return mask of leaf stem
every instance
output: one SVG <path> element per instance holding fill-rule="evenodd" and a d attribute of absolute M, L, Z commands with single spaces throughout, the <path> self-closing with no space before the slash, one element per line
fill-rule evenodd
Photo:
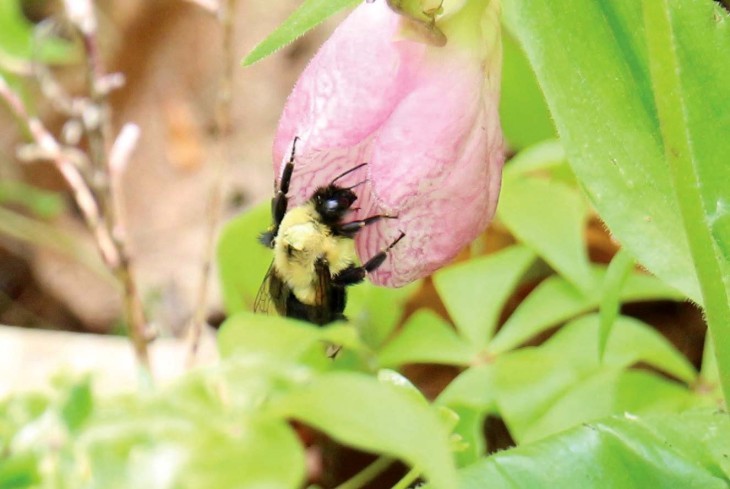
<path fill-rule="evenodd" d="M 399 481 L 391 489 L 406 489 L 417 480 L 421 473 L 421 471 L 418 467 L 414 467 Z"/>
<path fill-rule="evenodd" d="M 335 489 L 360 489 L 379 475 L 391 465 L 395 461 L 392 458 L 381 456 L 351 478 L 336 487 Z"/>
<path fill-rule="evenodd" d="M 643 0 L 643 11 L 652 82 L 654 87 L 654 94 L 669 171 L 699 283 L 704 304 L 705 318 L 714 344 L 721 385 L 726 401 L 730 398 L 730 302 L 724 285 L 718 253 L 715 247 L 703 205 L 700 183 L 696 171 L 696 162 L 693 156 L 681 88 L 680 68 L 667 0 Z"/>

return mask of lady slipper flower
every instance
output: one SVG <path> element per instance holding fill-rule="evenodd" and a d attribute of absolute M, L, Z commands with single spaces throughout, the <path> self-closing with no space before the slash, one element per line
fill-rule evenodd
<path fill-rule="evenodd" d="M 460 250 L 486 228 L 496 209 L 503 161 L 503 142 L 498 116 L 498 103 L 501 62 L 499 0 L 444 0 L 442 14 L 433 25 L 447 38 L 443 47 L 414 40 L 419 31 L 408 27 L 413 20 L 399 15 L 389 8 L 385 0 L 377 0 L 359 5 L 325 43 L 302 74 L 286 104 L 274 142 L 275 173 L 280 176 L 295 136 L 301 138 L 296 149 L 296 164 L 289 195 L 291 204 L 297 205 L 307 200 L 316 188 L 327 184 L 337 175 L 365 161 L 367 166 L 347 176 L 348 185 L 361 184 L 355 188 L 358 198 L 353 220 L 382 213 L 398 219 L 383 219 L 361 230 L 356 238 L 357 253 L 364 262 L 404 232 L 406 237 L 391 250 L 389 260 L 369 277 L 377 285 L 400 286 L 424 276 L 450 261 Z"/>

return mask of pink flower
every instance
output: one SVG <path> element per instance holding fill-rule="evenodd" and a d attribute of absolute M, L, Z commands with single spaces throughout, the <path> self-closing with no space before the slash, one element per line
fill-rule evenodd
<path fill-rule="evenodd" d="M 484 229 L 494 214 L 499 192 L 503 159 L 503 142 L 498 116 L 498 104 L 501 58 L 498 0 L 469 0 L 449 11 L 449 0 L 444 1 L 444 13 L 436 23 L 449 41 L 441 48 L 405 38 L 402 18 L 387 7 L 385 0 L 358 6 L 322 47 L 301 76 L 287 102 L 276 135 L 273 152 L 276 172 L 279 177 L 295 136 L 300 136 L 290 191 L 290 207 L 308 200 L 315 188 L 328 184 L 335 176 L 365 161 L 369 164 L 337 183 L 350 185 L 368 180 L 355 189 L 358 195 L 353 220 L 377 214 L 394 215 L 398 219 L 384 219 L 363 229 L 356 237 L 357 252 L 363 262 L 393 241 L 403 231 L 406 237 L 392 249 L 388 259 L 369 279 L 379 285 L 400 286 L 429 274 L 449 261 Z"/>

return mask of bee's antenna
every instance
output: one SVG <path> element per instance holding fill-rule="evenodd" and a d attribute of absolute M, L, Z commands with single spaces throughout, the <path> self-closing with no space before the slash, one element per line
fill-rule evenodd
<path fill-rule="evenodd" d="M 359 182 L 349 187 L 347 187 L 347 190 L 351 190 L 359 186 L 368 182 L 370 181 L 367 179 L 364 180 Z"/>
<path fill-rule="evenodd" d="M 331 182 L 331 184 L 333 184 L 338 180 L 343 177 L 367 165 L 369 163 L 365 162 L 358 165 L 346 171 L 334 178 Z"/>

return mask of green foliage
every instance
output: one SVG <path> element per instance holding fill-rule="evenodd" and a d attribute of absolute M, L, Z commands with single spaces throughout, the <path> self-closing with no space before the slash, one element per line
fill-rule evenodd
<path fill-rule="evenodd" d="M 730 187 L 726 130 L 730 121 L 727 13 L 708 0 L 662 0 L 655 3 L 564 0 L 504 0 L 507 28 L 502 113 L 506 137 L 518 154 L 506 166 L 498 219 L 518 242 L 495 253 L 455 264 L 436 273 L 432 281 L 449 317 L 424 308 L 405 316 L 406 304 L 420 284 L 393 291 L 365 284 L 351 288 L 346 321 L 320 328 L 293 320 L 249 312 L 273 257 L 255 238 L 271 224 L 268 202 L 227 223 L 216 251 L 227 318 L 217 338 L 221 361 L 210 369 L 188 373 L 174 385 L 141 394 L 98 399 L 88 381 L 61 381 L 52 394 L 16 396 L 0 404 L 0 487 L 117 488 L 300 488 L 306 481 L 305 449 L 290 421 L 313 427 L 340 443 L 405 462 L 412 470 L 400 485 L 420 474 L 438 489 L 484 487 L 727 487 L 730 479 L 728 414 L 704 409 L 718 406 L 719 383 L 728 381 L 726 342 L 720 344 L 716 363 L 712 342 L 708 340 L 700 372 L 652 326 L 622 314 L 622 304 L 652 300 L 702 302 L 715 317 L 727 298 L 730 246 Z M 243 61 L 248 65 L 264 58 L 354 1 L 307 0 Z M 624 248 L 607 267 L 590 262 L 583 235 L 594 207 Z M 397 369 L 412 363 L 443 364 L 461 369 L 432 403 Z M 483 424 L 487 416 L 501 417 L 518 447 L 488 456 Z M 30 40 L 28 28 L 2 30 L 14 3 L 0 7 L 0 48 L 10 34 Z M 44 206 L 11 192 L 11 199 L 42 213 Z M 716 338 L 729 339 L 721 323 L 712 330 Z M 634 258 L 655 275 L 635 269 Z"/>
<path fill-rule="evenodd" d="M 295 40 L 340 10 L 356 5 L 361 0 L 305 0 L 279 27 L 249 53 L 242 62 L 244 66 L 249 66 L 277 51 Z"/>
<path fill-rule="evenodd" d="M 500 452 L 460 471 L 460 489 L 495 488 L 558 487 L 567 489 L 593 487 L 642 488 L 648 487 L 725 488 L 730 484 L 730 466 L 727 441 L 730 437 L 730 419 L 726 413 L 698 411 L 676 416 L 663 415 L 643 418 L 627 415 L 581 426 L 539 442 Z"/>
<path fill-rule="evenodd" d="M 678 217 L 679 209 L 665 160 L 661 129 L 657 112 L 640 2 L 587 2 L 579 0 L 505 0 L 504 6 L 505 19 L 525 50 L 543 90 L 571 165 L 601 216 L 620 241 L 645 267 L 701 304 L 702 300 L 687 243 L 687 231 Z M 728 216 L 726 205 L 730 198 L 730 166 L 723 163 L 729 144 L 720 128 L 727 127 L 730 109 L 725 88 L 730 84 L 730 69 L 726 49 L 730 36 L 726 11 L 710 0 L 668 1 L 678 61 L 680 84 L 679 100 L 688 116 L 687 127 L 705 206 L 705 224 L 712 229 L 717 250 L 728 249 L 728 237 L 721 231 Z M 727 259 L 722 259 L 726 280 L 730 276 Z M 660 49 L 671 49 L 665 43 Z"/>
<path fill-rule="evenodd" d="M 520 150 L 557 135 L 547 107 L 544 96 L 538 85 L 535 75 L 526 58 L 524 52 L 510 32 L 506 28 L 503 32 L 503 64 L 500 107 L 500 119 L 505 137 L 511 149 Z"/>

